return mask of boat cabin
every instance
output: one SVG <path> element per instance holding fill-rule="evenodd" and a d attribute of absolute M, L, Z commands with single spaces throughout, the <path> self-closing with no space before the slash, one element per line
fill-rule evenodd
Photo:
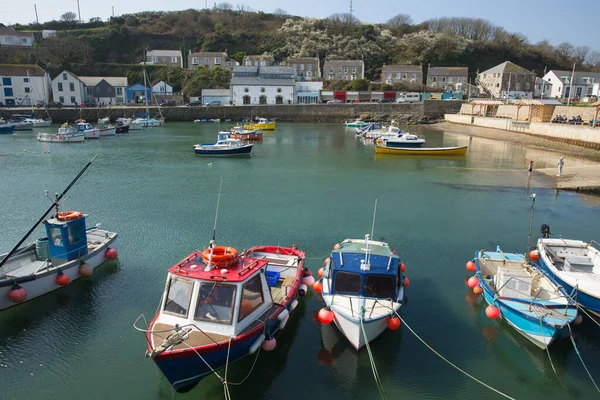
<path fill-rule="evenodd" d="M 398 258 L 385 243 L 371 240 L 352 240 L 343 241 L 337 250 L 332 251 L 324 276 L 330 277 L 332 283 L 330 293 L 350 296 L 396 300 L 402 279 Z"/>
<path fill-rule="evenodd" d="M 77 123 L 77 132 L 83 132 L 94 129 L 90 123 L 84 122 L 79 122 L 81 123 Z"/>
<path fill-rule="evenodd" d="M 79 258 L 88 253 L 88 247 L 86 229 L 86 219 L 87 215 L 77 211 L 59 212 L 56 217 L 44 221 L 48 240 L 48 245 L 49 257 L 53 265 L 58 266 Z"/>

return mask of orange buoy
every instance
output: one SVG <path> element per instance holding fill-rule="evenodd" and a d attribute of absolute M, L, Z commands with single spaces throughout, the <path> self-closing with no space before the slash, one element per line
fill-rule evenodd
<path fill-rule="evenodd" d="M 15 284 L 9 292 L 8 295 L 9 300 L 14 303 L 21 303 L 25 301 L 27 296 L 27 292 L 24 288 L 17 284 Z"/>
<path fill-rule="evenodd" d="M 322 291 L 322 283 L 320 281 L 316 281 L 313 285 L 313 290 L 318 293 L 321 293 Z"/>
<path fill-rule="evenodd" d="M 62 221 L 73 220 L 80 218 L 83 214 L 79 211 L 65 211 L 63 212 L 58 212 L 57 215 L 57 219 Z"/>
<path fill-rule="evenodd" d="M 79 273 L 81 276 L 88 277 L 92 275 L 93 273 L 93 269 L 89 264 L 85 263 L 79 267 Z"/>
<path fill-rule="evenodd" d="M 58 274 L 55 279 L 55 281 L 58 285 L 63 286 L 67 285 L 69 282 L 69 277 L 65 274 L 62 271 L 58 270 Z"/>
<path fill-rule="evenodd" d="M 539 252 L 536 250 L 531 250 L 529 254 L 529 258 L 533 261 L 537 262 L 539 259 Z"/>
<path fill-rule="evenodd" d="M 466 268 L 467 270 L 472 272 L 476 271 L 476 265 L 473 260 L 471 260 L 466 263 Z"/>
<path fill-rule="evenodd" d="M 403 282 L 404 286 L 407 287 L 410 285 L 410 281 L 408 277 L 404 277 Z"/>
<path fill-rule="evenodd" d="M 272 351 L 276 346 L 276 340 L 275 338 L 271 338 L 269 339 L 265 339 L 262 344 L 262 349 L 266 351 Z"/>
<path fill-rule="evenodd" d="M 333 248 L 334 250 L 338 250 L 340 248 L 340 244 L 338 243 L 336 244 L 335 244 Z"/>
<path fill-rule="evenodd" d="M 483 291 L 483 289 L 479 286 L 477 286 L 473 288 L 473 293 L 477 294 L 477 295 L 482 293 Z"/>
<path fill-rule="evenodd" d="M 318 271 L 318 275 L 321 279 L 324 275 L 324 273 L 325 271 L 323 267 L 321 267 Z"/>
<path fill-rule="evenodd" d="M 105 257 L 109 260 L 114 260 L 118 257 L 118 253 L 116 249 L 112 248 L 108 248 L 105 253 Z"/>
<path fill-rule="evenodd" d="M 324 265 L 326 266 L 328 264 L 329 258 L 325 258 L 324 261 Z"/>
<path fill-rule="evenodd" d="M 333 321 L 334 317 L 334 312 L 327 308 L 323 308 L 318 312 L 318 317 L 319 321 L 323 324 L 329 324 Z"/>
<path fill-rule="evenodd" d="M 472 277 L 468 279 L 467 284 L 471 289 L 472 289 L 479 285 L 480 281 L 479 280 L 476 276 L 472 276 Z"/>
<path fill-rule="evenodd" d="M 400 328 L 401 322 L 399 318 L 397 317 L 389 317 L 387 320 L 387 327 L 391 330 L 397 330 Z"/>
<path fill-rule="evenodd" d="M 407 268 L 405 264 L 404 263 L 400 263 L 401 272 L 403 273 L 405 272 Z"/>
<path fill-rule="evenodd" d="M 486 316 L 491 319 L 497 319 L 500 315 L 500 310 L 498 307 L 491 305 L 486 308 Z"/>

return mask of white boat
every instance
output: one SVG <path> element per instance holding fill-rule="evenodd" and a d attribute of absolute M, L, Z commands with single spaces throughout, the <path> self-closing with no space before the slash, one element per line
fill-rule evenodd
<path fill-rule="evenodd" d="M 198 155 L 209 156 L 238 156 L 249 155 L 253 147 L 253 144 L 247 144 L 237 139 L 233 139 L 227 138 L 228 139 L 219 140 L 213 144 L 197 144 L 193 146 L 194 153 Z"/>
<path fill-rule="evenodd" d="M 411 148 L 420 147 L 426 142 L 425 138 L 416 134 L 402 132 L 394 136 L 385 134 L 380 136 L 377 140 L 377 144 L 385 145 L 387 147 L 394 147 Z"/>
<path fill-rule="evenodd" d="M 542 238 L 538 240 L 537 247 L 539 254 L 539 265 L 556 280 L 578 304 L 600 317 L 600 251 L 590 243 L 578 240 Z"/>
<path fill-rule="evenodd" d="M 47 127 L 51 126 L 52 120 L 50 119 L 46 120 L 37 118 L 26 118 L 22 121 L 32 123 L 34 128 Z"/>
<path fill-rule="evenodd" d="M 112 136 L 116 135 L 116 127 L 112 126 L 104 128 L 101 128 L 99 132 L 100 134 L 100 136 Z"/>
<path fill-rule="evenodd" d="M 396 315 L 404 300 L 406 283 L 402 274 L 402 265 L 394 251 L 384 242 L 371 240 L 369 234 L 363 239 L 347 239 L 335 246 L 324 270 L 322 285 L 322 295 L 327 308 L 324 313 L 332 313 L 333 321 L 340 331 L 348 340 L 357 351 L 377 337 L 388 327 L 394 330 L 396 320 L 399 328 L 399 320 Z M 394 324 L 389 323 L 393 318 Z"/>
<path fill-rule="evenodd" d="M 78 133 L 82 133 L 86 139 L 96 139 L 100 137 L 100 129 L 92 127 L 92 125 L 86 122 L 80 122 L 76 124 L 77 130 Z"/>
<path fill-rule="evenodd" d="M 39 132 L 37 135 L 37 141 L 48 142 L 64 143 L 71 142 L 82 142 L 86 139 L 83 133 L 77 132 L 71 127 L 62 127 L 58 129 L 58 133 L 51 133 Z"/>
<path fill-rule="evenodd" d="M 98 124 L 101 125 L 106 125 L 110 123 L 110 118 L 108 117 L 104 117 L 106 118 L 102 118 L 98 120 Z"/>
<path fill-rule="evenodd" d="M 356 120 L 351 122 L 345 121 L 344 124 L 347 127 L 359 128 L 363 128 L 369 125 L 370 123 L 371 122 L 366 122 L 360 119 L 358 119 Z"/>
<path fill-rule="evenodd" d="M 363 137 L 369 139 L 377 139 L 381 137 L 391 138 L 395 138 L 404 133 L 398 127 L 391 125 L 386 128 L 382 126 L 378 129 L 374 124 L 373 127 L 370 126 L 365 129 L 362 134 Z"/>

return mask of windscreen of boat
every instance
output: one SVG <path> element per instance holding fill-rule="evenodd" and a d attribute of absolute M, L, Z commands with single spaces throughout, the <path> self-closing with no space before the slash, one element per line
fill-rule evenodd
<path fill-rule="evenodd" d="M 365 295 L 371 297 L 390 299 L 394 298 L 395 291 L 395 287 L 396 277 L 389 275 L 367 275 L 365 283 Z"/>
<path fill-rule="evenodd" d="M 231 324 L 233 315 L 233 309 L 236 293 L 236 286 L 227 284 L 215 283 L 206 282 L 201 284 L 200 292 L 199 292 L 195 316 L 196 320 L 216 323 Z"/>
<path fill-rule="evenodd" d="M 181 317 L 187 317 L 190 304 L 193 287 L 193 282 L 188 280 L 173 277 L 169 282 L 167 297 L 164 307 L 164 312 Z"/>
<path fill-rule="evenodd" d="M 242 290 L 241 302 L 238 321 L 242 320 L 247 316 L 251 314 L 254 310 L 264 303 L 263 294 L 262 283 L 260 275 L 256 275 L 243 285 Z"/>
<path fill-rule="evenodd" d="M 341 271 L 337 271 L 335 275 L 334 284 L 334 292 L 342 294 L 357 294 L 361 292 L 362 280 L 360 274 Z"/>

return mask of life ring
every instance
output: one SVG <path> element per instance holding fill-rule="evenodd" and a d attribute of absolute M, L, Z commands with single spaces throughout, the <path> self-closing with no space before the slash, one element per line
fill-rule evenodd
<path fill-rule="evenodd" d="M 239 253 L 235 248 L 223 246 L 216 246 L 212 249 L 213 255 L 212 253 L 211 265 L 219 267 L 228 267 L 235 262 L 237 258 Z M 202 253 L 203 262 L 208 265 L 211 250 L 210 248 L 206 248 Z"/>
<path fill-rule="evenodd" d="M 82 217 L 82 212 L 76 211 L 64 211 L 62 212 L 58 212 L 57 215 L 57 219 L 63 221 L 70 220 L 74 220 L 79 218 Z"/>

